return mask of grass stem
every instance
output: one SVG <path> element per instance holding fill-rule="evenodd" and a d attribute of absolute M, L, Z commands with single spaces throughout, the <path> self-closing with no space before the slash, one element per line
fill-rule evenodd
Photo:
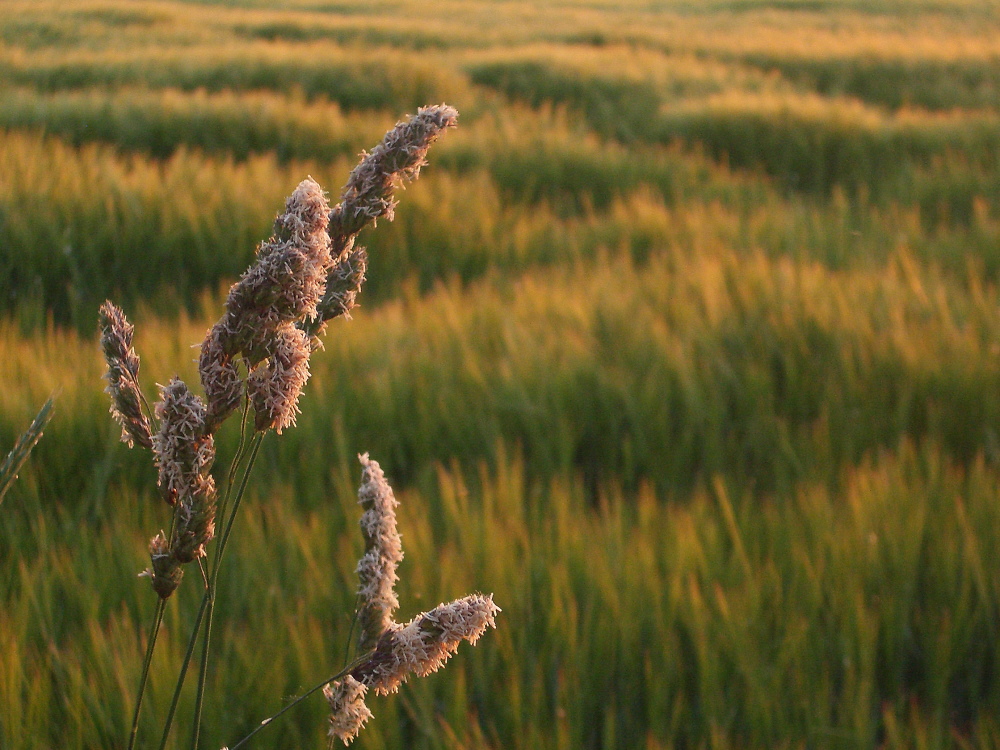
<path fill-rule="evenodd" d="M 337 673 L 314 686 L 293 700 L 276 713 L 260 722 L 256 728 L 233 745 L 229 750 L 237 750 L 244 745 L 255 735 L 269 725 L 276 719 L 330 683 L 343 677 L 360 664 L 370 657 L 372 653 L 366 653 L 349 664 Z"/>
<path fill-rule="evenodd" d="M 215 585 L 223 547 L 221 543 L 216 545 L 216 551 L 212 572 L 206 579 L 206 592 L 209 602 L 203 642 L 202 655 L 197 686 L 191 745 L 192 750 L 196 750 L 198 744 L 209 660 L 210 645 L 215 601 Z M 226 489 L 219 510 L 219 517 L 224 518 L 240 463 L 245 455 L 249 406 L 249 402 L 245 401 L 241 422 L 240 440 L 227 475 Z M 244 480 L 248 477 L 253 464 L 253 458 L 247 467 Z"/>
<path fill-rule="evenodd" d="M 216 562 L 209 580 L 209 585 L 204 594 L 192 631 L 180 671 L 161 739 L 159 750 L 165 749 L 173 719 L 175 714 L 187 669 L 193 654 L 202 622 L 208 609 L 215 588 L 224 551 L 232 530 L 234 520 L 242 500 L 265 433 L 261 432 L 254 439 L 249 459 L 246 467 L 223 534 L 219 541 L 219 548 L 216 554 Z"/>
<path fill-rule="evenodd" d="M 165 600 L 158 597 L 153 623 L 148 641 L 139 688 L 137 692 L 136 703 L 130 735 L 128 750 L 133 750 L 137 735 L 140 713 L 155 645 L 165 609 Z"/>

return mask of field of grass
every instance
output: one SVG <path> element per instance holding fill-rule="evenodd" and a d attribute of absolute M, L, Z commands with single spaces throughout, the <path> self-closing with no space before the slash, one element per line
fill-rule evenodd
<path fill-rule="evenodd" d="M 297 427 L 266 439 L 220 588 L 201 748 L 230 746 L 287 701 L 344 665 L 360 554 L 357 453 L 371 452 L 396 487 L 404 549 L 400 590 L 403 616 L 477 590 L 494 593 L 503 615 L 475 649 L 463 648 L 445 670 L 368 703 L 376 715 L 354 745 L 366 749 L 1000 748 L 1000 513 L 1000 6 L 979 0 L 574 0 L 570 2 L 265 0 L 11 0 L 0 4 L 0 417 L 0 453 L 5 453 L 53 391 L 56 414 L 0 510 L 0 750 L 125 747 L 155 596 L 143 578 L 149 537 L 169 523 L 147 456 L 126 450 L 109 416 L 96 333 L 97 307 L 110 297 L 134 320 L 146 395 L 174 375 L 197 382 L 193 352 L 295 184 L 310 174 L 336 199 L 359 153 L 417 106 L 445 101 L 460 109 L 459 127 L 435 145 L 420 179 L 401 194 L 395 220 L 361 234 L 370 255 L 369 278 L 352 320 L 335 320 L 313 364 Z M 192 572 L 167 608 L 138 743 L 155 747 L 201 590 Z M 327 704 L 317 696 L 255 736 L 250 748 L 319 747 L 325 742 Z M 238 437 L 230 424 L 219 435 L 219 466 L 229 465 Z M 189 747 L 189 726 L 179 726 L 169 747 Z M 179 715 L 188 715 L 196 697 L 191 679 Z"/>

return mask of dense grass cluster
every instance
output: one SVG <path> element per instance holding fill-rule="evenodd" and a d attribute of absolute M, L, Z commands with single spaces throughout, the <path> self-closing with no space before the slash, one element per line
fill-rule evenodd
<path fill-rule="evenodd" d="M 218 600 L 220 670 L 209 675 L 203 747 L 229 745 L 295 695 L 342 666 L 354 603 L 356 453 L 370 450 L 397 487 L 406 552 L 402 611 L 409 614 L 477 588 L 496 593 L 505 626 L 439 675 L 407 686 L 356 741 L 361 748 L 611 748 L 986 747 L 1000 745 L 1000 587 L 993 552 L 1000 544 L 1000 12 L 974 0 L 674 0 L 664 3 L 399 2 L 378 6 L 341 2 L 11 2 L 0 4 L 0 453 L 4 454 L 50 394 L 58 391 L 55 417 L 0 510 L 0 748 L 112 747 L 127 734 L 152 602 L 135 573 L 145 565 L 147 531 L 168 522 L 151 494 L 152 469 L 121 447 L 108 416 L 95 331 L 97 306 L 111 296 L 135 319 L 144 375 L 197 380 L 193 351 L 287 195 L 307 175 L 332 190 L 389 126 L 419 105 L 446 100 L 462 112 L 459 128 L 436 146 L 421 180 L 401 195 L 395 221 L 360 237 L 370 253 L 369 278 L 352 321 L 336 320 L 314 360 L 298 426 L 264 442 L 250 504 Z M 154 742 L 199 590 L 193 585 L 168 606 L 139 744 Z M 325 705 L 316 700 L 253 740 L 252 748 L 319 745 Z M 231 458 L 238 436 L 228 426 L 217 436 L 221 463 Z"/>

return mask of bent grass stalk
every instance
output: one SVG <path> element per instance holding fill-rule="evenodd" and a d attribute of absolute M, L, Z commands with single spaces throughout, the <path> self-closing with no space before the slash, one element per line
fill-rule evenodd
<path fill-rule="evenodd" d="M 271 429 L 278 433 L 295 425 L 299 398 L 310 375 L 309 359 L 331 319 L 349 316 L 365 279 L 368 254 L 354 243 L 359 232 L 383 218 L 393 220 L 396 187 L 418 176 L 428 149 L 441 132 L 456 124 L 457 112 L 446 105 L 421 108 L 409 121 L 398 124 L 353 170 L 337 204 L 332 211 L 320 186 L 310 179 L 301 181 L 276 219 L 272 236 L 257 248 L 256 260 L 230 289 L 223 316 L 205 335 L 198 363 L 204 397 L 197 396 L 176 376 L 160 389 L 160 400 L 151 411 L 139 386 L 139 357 L 132 345 L 134 329 L 121 310 L 108 300 L 100 309 L 101 346 L 106 359 L 112 417 L 122 426 L 122 442 L 150 450 L 157 468 L 161 497 L 173 510 L 169 534 L 158 533 L 149 544 L 151 567 L 145 572 L 159 598 L 146 651 L 129 742 L 130 750 L 135 746 L 141 706 L 166 602 L 183 580 L 184 565 L 197 561 L 205 588 L 180 669 L 159 745 L 165 748 L 199 634 L 203 639 L 190 746 L 197 749 L 210 659 L 213 615 L 220 568 L 264 435 Z M 309 692 L 323 688 L 332 709 L 330 736 L 349 743 L 371 715 L 362 699 L 370 686 L 379 694 L 393 693 L 411 672 L 421 675 L 437 670 L 464 639 L 474 643 L 499 612 L 491 597 L 475 595 L 438 607 L 400 626 L 391 618 L 398 604 L 393 588 L 402 553 L 395 527 L 395 499 L 378 465 L 365 455 L 359 499 L 366 509 L 361 521 L 367 550 L 358 567 L 360 579 L 357 618 L 362 627 L 357 649 L 366 655 Z M 243 412 L 239 444 L 230 466 L 221 501 L 212 471 L 216 458 L 215 433 L 242 402 Z M 207 569 L 202 561 L 213 538 L 216 542 L 214 561 Z M 234 481 L 242 466 L 242 479 L 229 507 Z M 246 442 L 252 407 L 254 437 Z M 216 540 L 216 518 L 225 526 Z"/>
<path fill-rule="evenodd" d="M 20 436 L 0 467 L 0 503 L 2 503 L 5 496 L 31 452 L 42 436 L 45 427 L 51 419 L 54 401 L 54 396 L 50 396 L 38 412 L 29 426 Z"/>
<path fill-rule="evenodd" d="M 273 721 L 333 682 L 343 678 L 373 654 L 365 654 L 346 666 L 333 676 L 325 679 L 298 696 L 274 714 L 260 722 L 258 726 L 231 747 L 226 747 L 221 750 L 236 750 L 248 743 L 251 738 L 273 723 Z"/>

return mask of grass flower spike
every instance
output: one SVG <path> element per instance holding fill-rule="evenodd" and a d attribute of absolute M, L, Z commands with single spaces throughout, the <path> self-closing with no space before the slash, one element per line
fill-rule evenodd
<path fill-rule="evenodd" d="M 408 121 L 398 123 L 370 153 L 363 154 L 362 160 L 352 172 L 342 193 L 340 201 L 330 214 L 328 231 L 331 242 L 331 256 L 335 264 L 328 274 L 326 284 L 328 293 L 318 306 L 316 316 L 305 321 L 303 327 L 312 335 L 320 335 L 327 321 L 350 310 L 363 281 L 367 258 L 362 247 L 352 253 L 357 234 L 369 224 L 375 225 L 379 218 L 393 219 L 396 202 L 393 194 L 405 181 L 415 179 L 426 162 L 427 151 L 441 133 L 457 124 L 458 112 L 452 107 L 443 104 L 420 108 Z"/>
<path fill-rule="evenodd" d="M 355 247 L 344 253 L 328 275 L 324 294 L 317 306 L 317 316 L 303 321 L 298 325 L 311 336 L 314 348 L 319 345 L 318 336 L 323 333 L 327 321 L 340 316 L 350 317 L 350 312 L 354 307 L 364 281 L 368 263 L 367 253 L 365 247 Z"/>
<path fill-rule="evenodd" d="M 247 392 L 255 411 L 255 428 L 260 431 L 272 428 L 279 434 L 287 427 L 294 425 L 296 415 L 299 411 L 297 404 L 300 393 L 309 377 L 309 357 L 312 351 L 309 337 L 304 331 L 291 325 L 286 325 L 277 330 L 267 345 L 268 359 L 252 372 L 247 382 Z"/>
<path fill-rule="evenodd" d="M 391 222 L 396 204 L 393 191 L 405 181 L 415 179 L 426 162 L 426 153 L 441 132 L 457 123 L 458 111 L 447 105 L 422 107 L 408 122 L 397 124 L 371 152 L 367 154 L 352 172 L 343 192 L 340 203 L 331 215 L 330 234 L 334 239 L 350 237 L 356 234 L 369 223 L 375 223 L 383 216 Z"/>
<path fill-rule="evenodd" d="M 475 594 L 436 607 L 428 612 L 419 614 L 404 626 L 396 626 L 382 635 L 372 656 L 350 672 L 354 677 L 380 695 L 386 695 L 397 691 L 399 687 L 412 673 L 422 677 L 437 671 L 457 650 L 463 639 L 474 645 L 488 627 L 495 627 L 495 617 L 501 611 L 490 596 Z"/>
<path fill-rule="evenodd" d="M 111 396 L 111 415 L 122 427 L 122 440 L 131 448 L 136 444 L 148 449 L 152 448 L 152 438 L 150 422 L 142 410 L 142 397 L 138 382 L 139 358 L 132 345 L 134 327 L 129 323 L 122 310 L 107 300 L 99 310 L 100 342 L 109 369 L 105 376 L 109 383 L 105 391 Z"/>
<path fill-rule="evenodd" d="M 245 391 L 245 384 L 238 367 L 236 357 L 226 354 L 218 326 L 209 331 L 202 345 L 199 360 L 199 369 L 206 400 L 206 431 L 213 434 L 231 413 L 241 404 Z"/>
<path fill-rule="evenodd" d="M 153 448 L 158 468 L 161 493 L 170 505 L 176 505 L 175 528 L 169 541 L 160 533 L 150 542 L 151 569 L 147 572 L 152 578 L 154 590 L 163 598 L 169 596 L 179 583 L 182 573 L 179 566 L 205 556 L 205 546 L 215 535 L 216 492 L 214 480 L 210 473 L 215 457 L 214 438 L 205 431 L 206 410 L 203 401 L 191 392 L 182 380 L 175 378 L 166 386 L 161 387 L 161 398 L 156 407 L 156 415 L 160 422 L 160 430 L 153 439 Z"/>
<path fill-rule="evenodd" d="M 363 467 L 362 483 L 359 489 L 359 502 L 365 510 L 360 522 L 367 549 L 356 567 L 360 582 L 359 592 L 362 602 L 358 615 L 360 631 L 358 645 L 359 653 L 373 649 L 382 634 L 394 626 L 392 617 L 399 604 L 394 588 L 398 578 L 396 570 L 403 557 L 400 537 L 397 530 L 395 508 L 398 503 L 378 463 L 364 454 L 359 459 Z"/>
<path fill-rule="evenodd" d="M 365 703 L 364 698 L 368 688 L 349 674 L 344 679 L 332 683 L 326 686 L 323 691 L 331 707 L 329 737 L 340 739 L 346 746 L 356 737 L 368 719 L 372 718 L 372 714 Z"/>
<path fill-rule="evenodd" d="M 226 313 L 209 336 L 218 336 L 223 352 L 230 357 L 241 353 L 251 367 L 256 365 L 268 355 L 268 342 L 278 328 L 294 323 L 306 317 L 316 317 L 316 308 L 325 290 L 327 275 L 334 264 L 330 254 L 330 241 L 326 232 L 329 220 L 329 206 L 319 185 L 308 178 L 302 182 L 287 200 L 285 210 L 276 220 L 272 237 L 258 247 L 256 261 L 230 290 L 226 303 Z"/>
<path fill-rule="evenodd" d="M 358 614 L 361 630 L 358 650 L 367 655 L 342 679 L 335 679 L 323 689 L 331 706 L 330 735 L 348 744 L 371 715 L 364 702 L 365 690 L 372 690 L 378 695 L 393 694 L 410 675 L 425 676 L 437 671 L 456 652 L 463 639 L 473 645 L 489 627 L 495 627 L 495 616 L 500 613 L 491 596 L 473 594 L 420 614 L 404 625 L 394 622 L 392 615 L 399 605 L 394 586 L 398 580 L 396 569 L 403 556 L 394 509 L 399 505 L 379 465 L 365 454 L 359 457 L 363 469 L 358 501 L 365 510 L 360 523 L 367 548 L 357 567 L 362 602 Z"/>
<path fill-rule="evenodd" d="M 174 505 L 178 498 L 187 499 L 201 493 L 215 457 L 214 439 L 205 433 L 205 421 L 206 411 L 203 401 L 191 392 L 185 382 L 174 377 L 167 386 L 161 386 L 161 399 L 156 406 L 156 415 L 160 422 L 160 428 L 153 440 L 153 449 L 159 474 L 158 481 L 162 494 L 169 504 Z"/>

